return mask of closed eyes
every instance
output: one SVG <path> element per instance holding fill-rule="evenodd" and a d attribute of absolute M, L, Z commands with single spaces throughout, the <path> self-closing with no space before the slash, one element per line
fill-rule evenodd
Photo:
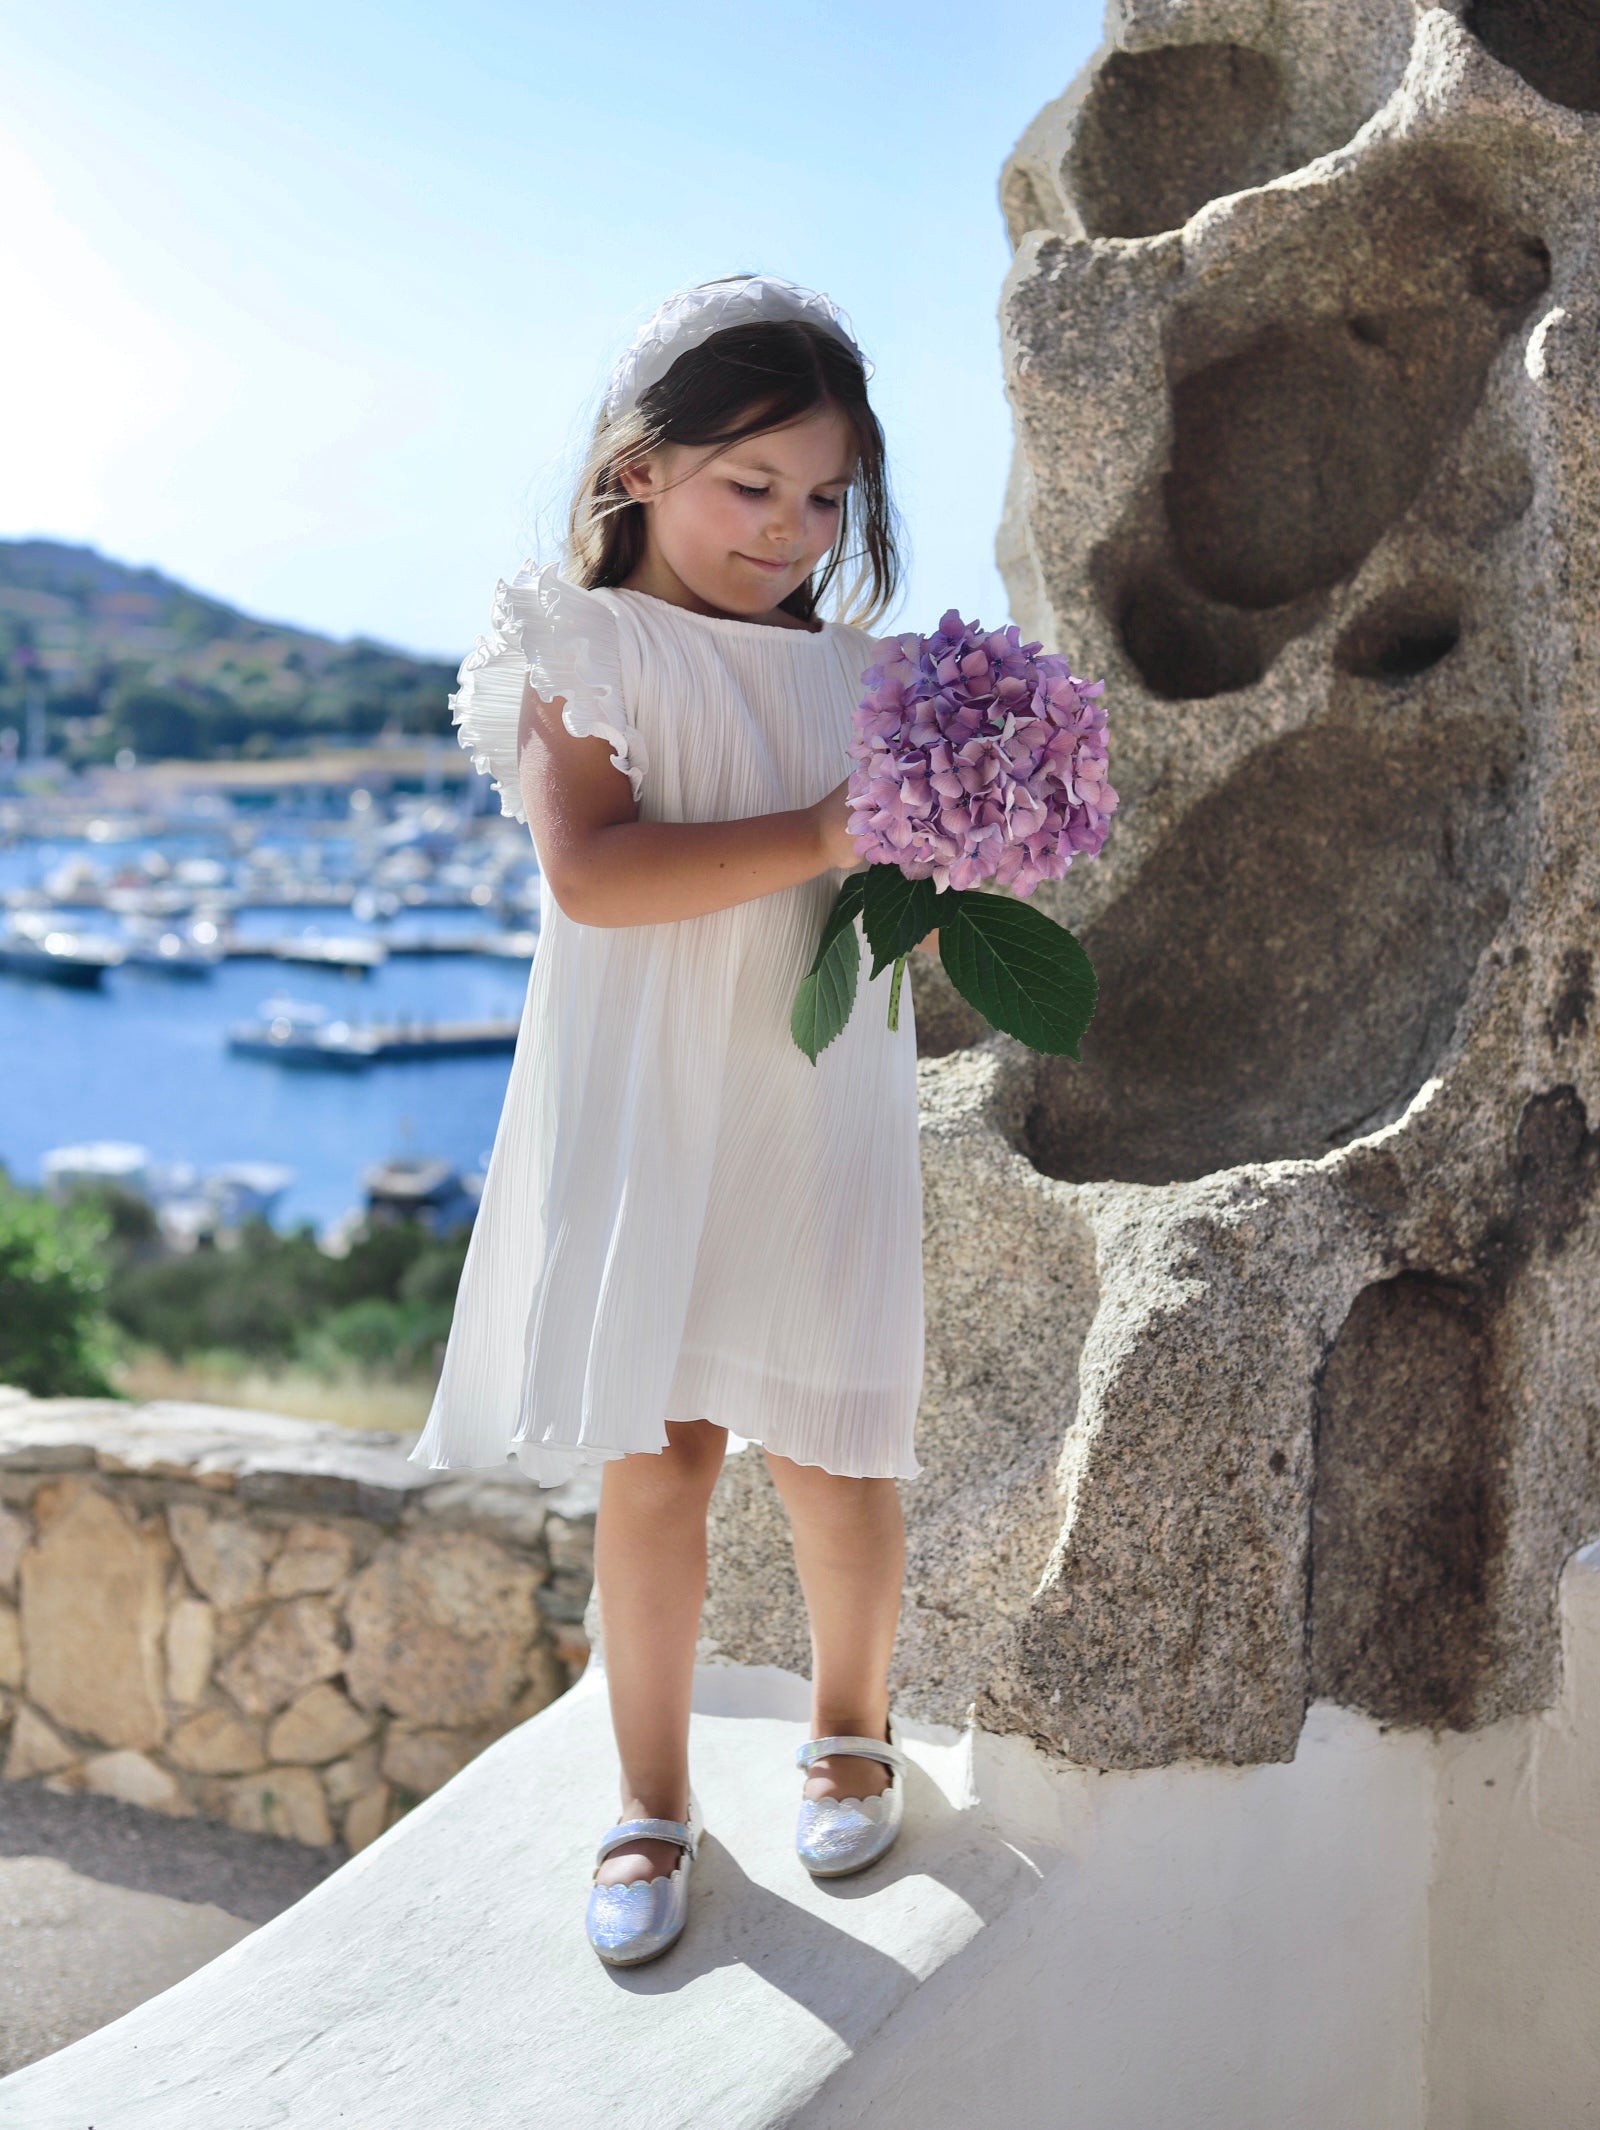
<path fill-rule="evenodd" d="M 770 491 L 764 486 L 753 486 L 733 480 L 732 484 L 738 494 L 748 497 L 757 498 L 766 496 Z M 827 509 L 839 510 L 842 498 L 814 495 L 811 499 L 813 503 Z"/>

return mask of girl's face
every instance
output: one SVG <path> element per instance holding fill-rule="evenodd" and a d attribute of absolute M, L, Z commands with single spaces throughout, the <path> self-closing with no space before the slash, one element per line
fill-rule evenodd
<path fill-rule="evenodd" d="M 832 546 L 855 467 L 856 448 L 848 423 L 836 408 L 823 407 L 784 427 L 759 432 L 732 446 L 665 445 L 620 474 L 629 495 L 646 506 L 647 553 L 628 581 L 631 587 L 738 618 L 756 618 L 769 612 L 806 580 Z"/>

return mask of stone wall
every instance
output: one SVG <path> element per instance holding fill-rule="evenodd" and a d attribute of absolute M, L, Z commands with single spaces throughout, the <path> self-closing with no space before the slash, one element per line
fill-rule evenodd
<path fill-rule="evenodd" d="M 0 1390 L 0 1777 L 102 1794 L 177 1816 L 209 1815 L 237 1828 L 359 1850 L 488 1745 L 555 1699 L 586 1665 L 588 1650 L 581 1623 L 592 1576 L 594 1492 L 577 1486 L 542 1494 L 519 1476 L 430 1474 L 405 1461 L 410 1439 L 209 1407 L 36 1400 Z"/>

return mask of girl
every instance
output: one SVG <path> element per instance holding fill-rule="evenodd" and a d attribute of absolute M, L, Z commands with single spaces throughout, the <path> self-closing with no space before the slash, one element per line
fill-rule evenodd
<path fill-rule="evenodd" d="M 612 1965 L 654 1958 L 680 1935 L 699 1823 L 687 1766 L 690 1689 L 706 1569 L 706 1509 L 731 1430 L 761 1445 L 789 1517 L 813 1643 L 813 1718 L 797 1837 L 798 1860 L 816 1876 L 860 1870 L 887 1850 L 900 1826 L 904 1763 L 889 1726 L 887 1677 L 904 1565 L 897 1478 L 916 1475 L 912 1433 L 924 1368 L 915 1019 L 903 1000 L 898 1033 L 864 1003 L 814 1065 L 791 1041 L 790 1008 L 854 850 L 845 822 L 846 747 L 877 620 L 898 589 L 894 518 L 863 355 L 829 299 L 774 278 L 738 275 L 669 297 L 615 371 L 571 511 L 566 576 L 529 566 L 496 594 L 493 632 L 465 662 L 453 707 L 460 739 L 534 837 L 545 891 L 542 925 L 514 1062 L 432 1413 L 410 1459 L 437 1470 L 515 1462 L 543 1486 L 603 1463 L 595 1560 L 604 1665 L 621 1768 L 622 1816 L 603 1838 L 586 1917 L 591 1944 Z M 822 600 L 850 562 L 846 620 L 819 619 Z"/>

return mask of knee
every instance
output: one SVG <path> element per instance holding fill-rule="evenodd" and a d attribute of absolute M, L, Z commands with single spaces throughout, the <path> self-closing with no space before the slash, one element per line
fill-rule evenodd
<path fill-rule="evenodd" d="M 817 1532 L 845 1534 L 875 1528 L 895 1515 L 899 1503 L 894 1479 L 851 1477 L 769 1456 L 769 1467 L 790 1514 Z"/>
<path fill-rule="evenodd" d="M 673 1519 L 685 1514 L 703 1516 L 723 1458 L 726 1433 L 707 1424 L 668 1422 L 668 1443 L 660 1452 L 636 1452 L 608 1461 L 601 1477 L 600 1525 L 611 1528 L 617 1518 Z"/>
<path fill-rule="evenodd" d="M 680 1422 L 668 1421 L 668 1445 L 658 1459 L 663 1483 L 675 1492 L 710 1495 L 726 1455 L 727 1430 L 706 1421 Z"/>

